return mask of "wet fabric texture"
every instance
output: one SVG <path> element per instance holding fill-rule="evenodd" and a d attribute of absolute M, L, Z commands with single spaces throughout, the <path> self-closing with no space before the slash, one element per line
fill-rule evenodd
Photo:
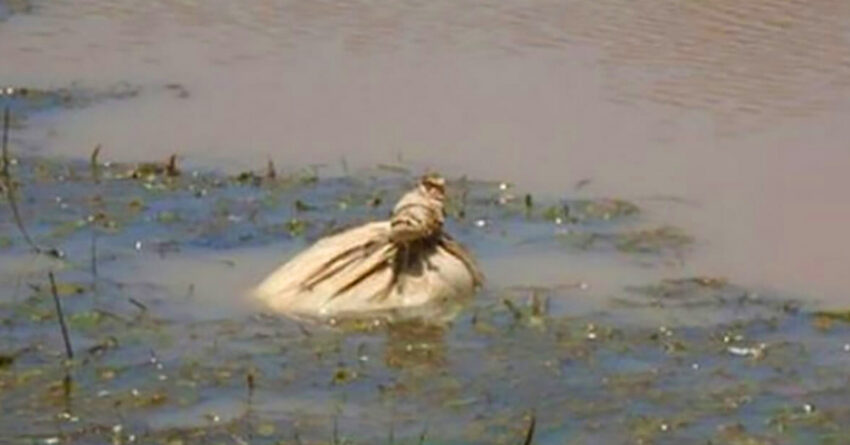
<path fill-rule="evenodd" d="M 460 300 L 471 295 L 482 282 L 482 276 L 473 258 L 466 248 L 443 231 L 444 209 L 444 179 L 431 174 L 422 178 L 416 188 L 404 195 L 395 206 L 390 220 L 369 223 L 320 240 L 272 273 L 253 292 L 274 311 L 298 317 L 317 318 L 352 316 L 374 313 L 405 315 L 442 316 L 442 309 L 454 300 Z"/>

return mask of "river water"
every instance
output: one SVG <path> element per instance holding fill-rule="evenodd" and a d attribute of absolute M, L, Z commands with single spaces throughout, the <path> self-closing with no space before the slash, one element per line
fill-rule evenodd
<path fill-rule="evenodd" d="M 742 284 L 772 287 L 836 305 L 850 304 L 850 246 L 848 242 L 850 141 L 850 3 L 839 0 L 786 1 L 774 0 L 687 2 L 664 0 L 483 1 L 254 0 L 238 2 L 183 0 L 38 0 L 7 3 L 18 12 L 0 23 L 0 84 L 49 88 L 75 84 L 95 88 L 126 82 L 148 92 L 130 101 L 115 101 L 35 118 L 14 140 L 34 152 L 83 158 L 99 143 L 107 156 L 117 160 L 160 159 L 176 151 L 187 163 L 231 171 L 265 164 L 267 157 L 286 170 L 324 163 L 331 174 L 343 164 L 355 168 L 382 162 L 402 162 L 455 174 L 513 182 L 525 190 L 551 197 L 574 195 L 577 182 L 590 179 L 581 193 L 630 199 L 649 209 L 658 220 L 676 223 L 695 236 L 699 246 L 675 274 L 722 275 Z M 184 94 L 169 94 L 155 88 L 178 83 Z M 593 272 L 603 281 L 606 271 Z"/>

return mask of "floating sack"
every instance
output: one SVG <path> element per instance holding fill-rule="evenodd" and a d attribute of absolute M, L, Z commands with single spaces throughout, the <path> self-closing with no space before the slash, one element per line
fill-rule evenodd
<path fill-rule="evenodd" d="M 466 248 L 443 232 L 445 189 L 445 180 L 433 174 L 422 178 L 416 188 L 403 196 L 395 206 L 390 220 L 369 223 L 320 240 L 272 273 L 253 292 L 273 310 L 290 315 L 311 318 L 323 318 L 364 315 L 368 313 L 403 313 L 428 316 L 433 310 L 472 295 L 482 281 L 482 276 L 473 258 Z"/>

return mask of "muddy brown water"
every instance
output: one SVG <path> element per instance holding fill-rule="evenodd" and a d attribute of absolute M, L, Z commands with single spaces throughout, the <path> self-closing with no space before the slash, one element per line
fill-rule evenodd
<path fill-rule="evenodd" d="M 160 93 L 43 118 L 20 138 L 44 153 L 83 157 L 99 142 L 114 159 L 150 159 L 178 152 L 190 162 L 227 169 L 259 165 L 269 156 L 282 166 L 316 164 L 361 166 L 400 158 L 424 167 L 515 182 L 532 191 L 555 196 L 571 193 L 577 181 L 591 179 L 587 193 L 651 200 L 660 197 L 680 197 L 682 205 L 659 205 L 660 219 L 677 220 L 704 244 L 686 266 L 701 273 L 727 276 L 741 282 L 787 289 L 838 305 L 848 303 L 850 250 L 845 229 L 850 225 L 848 125 L 850 69 L 850 4 L 832 0 L 793 2 L 775 0 L 692 2 L 645 0 L 489 2 L 291 1 L 253 0 L 249 2 L 38 0 L 30 2 L 31 12 L 13 15 L 0 25 L 0 80 L 7 85 L 56 87 L 75 82 L 94 87 L 122 82 L 145 86 L 179 83 L 189 96 Z"/>
<path fill-rule="evenodd" d="M 751 289 L 708 276 L 662 280 L 666 266 L 688 258 L 688 237 L 672 228 L 654 230 L 643 214 L 626 201 L 572 199 L 566 202 L 538 200 L 531 208 L 502 183 L 453 180 L 447 190 L 467 196 L 463 208 L 452 194 L 446 229 L 470 245 L 489 266 L 490 282 L 472 301 L 463 301 L 449 325 L 382 319 L 340 320 L 333 326 L 302 323 L 268 313 L 239 294 L 281 257 L 338 226 L 385 215 L 414 179 L 394 168 L 323 179 L 303 173 L 268 178 L 185 170 L 179 175 L 147 165 L 58 161 L 51 157 L 20 157 L 9 169 L 19 183 L 21 215 L 33 239 L 43 247 L 58 246 L 65 256 L 33 255 L 10 221 L 9 206 L 2 206 L 0 264 L 0 443 L 92 443 L 346 443 L 521 444 L 534 417 L 537 444 L 574 443 L 840 443 L 848 435 L 847 367 L 850 362 L 850 320 L 846 311 L 819 312 L 815 306 L 767 289 Z M 46 272 L 53 269 L 75 359 L 67 361 Z"/>
<path fill-rule="evenodd" d="M 534 407 L 538 408 L 540 443 L 680 443 L 711 438 L 719 443 L 840 443 L 847 434 L 847 328 L 842 311 L 826 317 L 810 313 L 819 304 L 845 309 L 850 302 L 848 185 L 850 88 L 850 3 L 835 0 L 675 2 L 671 0 L 479 1 L 199 1 L 0 0 L 0 87 L 114 89 L 140 92 L 67 109 L 34 113 L 12 134 L 15 153 L 83 162 L 100 143 L 103 161 L 149 161 L 180 153 L 182 168 L 231 172 L 262 168 L 270 157 L 284 174 L 317 164 L 323 179 L 385 162 L 497 181 L 485 190 L 498 196 L 500 181 L 513 183 L 545 206 L 562 199 L 620 197 L 639 204 L 643 213 L 615 229 L 674 224 L 696 240 L 685 256 L 638 259 L 630 253 L 559 248 L 576 234 L 542 219 L 527 221 L 486 206 L 451 227 L 478 252 L 490 281 L 487 288 L 444 337 L 430 333 L 352 334 L 303 330 L 288 321 L 265 317 L 238 295 L 305 242 L 280 231 L 295 196 L 241 185 L 216 189 L 197 201 L 182 183 L 175 196 L 157 191 L 161 181 L 115 184 L 113 205 L 122 210 L 137 195 L 148 205 L 117 234 L 104 234 L 100 244 L 101 301 L 90 299 L 88 287 L 88 233 L 75 222 L 84 215 L 93 185 L 55 180 L 66 172 L 59 166 L 40 184 L 38 169 L 24 161 L 24 217 L 41 242 L 57 227 L 66 231 L 69 266 L 58 274 L 80 359 L 67 369 L 60 364 L 61 347 L 44 286 L 45 259 L 27 257 L 17 237 L 0 258 L 0 318 L 3 322 L 0 382 L 6 414 L 0 421 L 6 436 L 17 425 L 33 425 L 15 440 L 129 440 L 130 436 L 168 444 L 174 438 L 271 443 L 301 430 L 305 443 L 325 443 L 338 423 L 343 435 L 371 444 L 395 431 L 411 443 L 427 427 L 448 443 L 519 443 Z M 298 196 L 325 209 L 309 218 L 375 219 L 369 209 L 352 216 L 336 208 L 336 183 L 322 183 Z M 726 277 L 732 285 L 711 281 L 658 281 L 689 276 Z M 257 207 L 269 214 L 254 228 L 244 220 Z M 256 376 L 257 392 L 245 400 L 246 375 Z M 71 372 L 75 387 L 62 397 L 62 374 Z M 808 302 L 802 311 L 783 302 L 785 295 Z M 127 294 L 148 305 L 146 312 L 127 302 Z M 2 239 L 17 229 L 4 217 Z M 605 222 L 574 230 L 607 231 Z M 180 240 L 182 251 L 170 252 L 170 237 Z M 540 314 L 539 295 L 553 306 Z M 659 288 L 622 289 L 660 282 Z M 254 237 L 241 247 L 242 230 Z"/>

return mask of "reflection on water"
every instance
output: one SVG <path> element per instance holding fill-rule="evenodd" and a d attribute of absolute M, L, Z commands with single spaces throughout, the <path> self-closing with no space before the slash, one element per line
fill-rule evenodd
<path fill-rule="evenodd" d="M 76 80 L 89 87 L 108 87 L 125 81 L 143 88 L 139 98 L 37 117 L 17 142 L 45 152 L 84 157 L 99 142 L 113 159 L 160 159 L 176 151 L 192 162 L 230 169 L 262 165 L 268 156 L 289 170 L 312 164 L 363 166 L 397 158 L 453 173 L 510 180 L 549 196 L 569 194 L 577 180 L 592 179 L 585 193 L 628 197 L 652 209 L 660 220 L 680 222 L 702 243 L 685 266 L 698 273 L 724 275 L 740 282 L 778 287 L 845 304 L 850 278 L 845 272 L 850 256 L 844 231 L 850 223 L 850 209 L 843 191 L 850 188 L 845 170 L 850 163 L 846 119 L 850 103 L 850 3 L 831 0 L 792 2 L 779 0 L 688 2 L 642 0 L 498 2 L 466 1 L 290 1 L 256 0 L 239 2 L 58 0 L 34 1 L 31 13 L 16 14 L 0 24 L 0 79 L 6 84 L 64 88 Z M 185 87 L 185 95 L 163 94 L 159 88 L 171 82 Z M 677 205 L 653 199 L 659 196 L 677 196 L 694 205 Z"/>

